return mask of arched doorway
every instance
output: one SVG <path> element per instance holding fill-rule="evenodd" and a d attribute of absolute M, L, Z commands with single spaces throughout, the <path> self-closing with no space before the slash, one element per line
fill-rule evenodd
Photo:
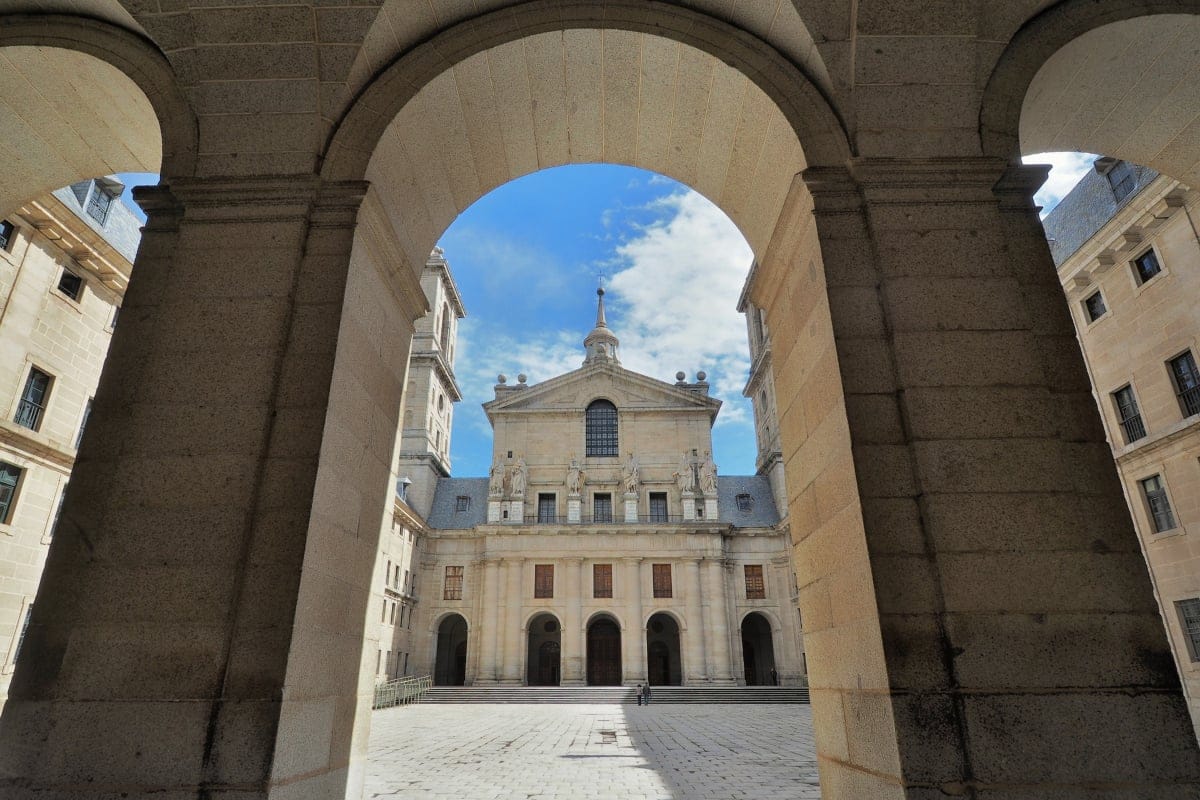
<path fill-rule="evenodd" d="M 453 614 L 446 617 L 439 625 L 437 634 L 435 663 L 433 679 L 436 686 L 465 686 L 468 631 L 467 621 L 460 615 Z"/>
<path fill-rule="evenodd" d="M 741 627 L 745 682 L 747 686 L 778 685 L 778 675 L 776 670 L 771 626 L 768 620 L 760 613 L 750 613 L 743 620 Z"/>
<path fill-rule="evenodd" d="M 561 626 L 557 618 L 550 613 L 542 613 L 534 617 L 530 622 L 528 628 L 526 684 L 530 686 L 557 686 L 560 682 L 560 660 Z"/>
<path fill-rule="evenodd" d="M 647 642 L 647 680 L 650 685 L 682 685 L 682 674 L 680 648 L 680 633 L 678 624 L 673 617 L 665 613 L 656 613 L 648 620 L 646 632 Z"/>
<path fill-rule="evenodd" d="M 621 636 L 619 627 L 614 620 L 608 617 L 598 617 L 590 623 L 587 630 L 587 685 L 620 685 L 622 677 L 621 660 Z"/>

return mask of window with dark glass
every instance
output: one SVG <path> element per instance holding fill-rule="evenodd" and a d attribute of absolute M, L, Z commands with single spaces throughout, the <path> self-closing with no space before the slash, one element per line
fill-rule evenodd
<path fill-rule="evenodd" d="M 612 577 L 612 564 L 593 564 L 593 598 L 613 598 Z"/>
<path fill-rule="evenodd" d="M 538 493 L 537 520 L 540 523 L 552 523 L 556 521 L 556 495 L 553 493 Z"/>
<path fill-rule="evenodd" d="M 464 566 L 445 566 L 444 591 L 443 599 L 448 600 L 462 600 Z"/>
<path fill-rule="evenodd" d="M 102 226 L 106 221 L 114 198 L 107 190 L 97 182 L 93 181 L 93 185 L 87 202 L 86 213 Z"/>
<path fill-rule="evenodd" d="M 1112 393 L 1113 400 L 1116 407 L 1125 439 L 1127 444 L 1145 437 L 1146 432 L 1131 385 L 1127 385 Z"/>
<path fill-rule="evenodd" d="M 25 640 L 30 623 L 33 603 L 30 603 L 26 608 L 26 612 L 13 650 L 12 663 L 16 663 Z"/>
<path fill-rule="evenodd" d="M 12 243 L 15 230 L 14 225 L 6 220 L 0 221 L 0 250 L 8 251 Z"/>
<path fill-rule="evenodd" d="M 112 316 L 109 325 L 109 329 L 115 329 L 117 324 L 121 309 L 121 306 L 114 306 Z"/>
<path fill-rule="evenodd" d="M 747 493 L 741 493 L 735 496 L 735 499 L 738 511 L 744 513 L 750 513 L 753 509 L 753 497 Z"/>
<path fill-rule="evenodd" d="M 440 334 L 440 346 L 443 352 L 448 351 L 449 345 L 451 321 L 450 310 L 447 304 L 443 304 Z"/>
<path fill-rule="evenodd" d="M 672 598 L 672 589 L 671 564 L 652 564 L 652 576 L 653 598 Z"/>
<path fill-rule="evenodd" d="M 553 598 L 554 594 L 554 565 L 548 564 L 535 564 L 535 578 L 534 597 L 544 599 Z"/>
<path fill-rule="evenodd" d="M 75 449 L 79 449 L 85 429 L 87 424 L 93 407 L 94 399 L 90 397 L 86 402 L 74 445 Z"/>
<path fill-rule="evenodd" d="M 607 493 L 598 493 L 593 496 L 593 521 L 599 523 L 605 523 L 612 522 L 613 517 L 612 500 L 611 494 Z"/>
<path fill-rule="evenodd" d="M 760 565 L 744 565 L 744 572 L 746 588 L 746 599 L 765 599 L 765 587 L 763 573 L 763 567 Z"/>
<path fill-rule="evenodd" d="M 1133 261 L 1134 270 L 1139 284 L 1144 284 L 1155 276 L 1162 270 L 1155 251 L 1151 249 L 1137 257 Z"/>
<path fill-rule="evenodd" d="M 40 426 L 47 401 L 52 379 L 50 375 L 36 368 L 31 368 L 18 406 L 15 418 L 16 423 L 36 431 Z"/>
<path fill-rule="evenodd" d="M 1156 531 L 1161 532 L 1173 529 L 1176 525 L 1164 485 L 1159 475 L 1155 475 L 1140 481 L 1141 488 Z"/>
<path fill-rule="evenodd" d="M 59 292 L 68 298 L 77 301 L 80 297 L 82 293 L 84 282 L 83 278 L 64 268 L 61 272 L 57 288 Z"/>
<path fill-rule="evenodd" d="M 1189 350 L 1168 362 L 1171 373 L 1183 415 L 1187 417 L 1200 413 L 1200 373 L 1193 355 Z"/>
<path fill-rule="evenodd" d="M 1136 177 L 1130 164 L 1124 161 L 1117 161 L 1106 174 L 1116 200 L 1118 204 L 1131 194 L 1136 187 Z"/>
<path fill-rule="evenodd" d="M 65 485 L 60 493 L 54 516 L 49 529 L 47 538 L 53 538 L 58 523 L 61 516 L 66 494 L 66 487 Z"/>
<path fill-rule="evenodd" d="M 23 471 L 19 467 L 0 461 L 0 524 L 7 524 L 10 520 L 18 486 Z"/>
<path fill-rule="evenodd" d="M 1191 598 L 1175 602 L 1181 625 L 1187 644 L 1190 660 L 1194 662 L 1200 660 L 1200 598 Z"/>
<path fill-rule="evenodd" d="M 470 496 L 460 495 L 456 497 L 456 502 L 455 509 L 456 513 L 469 511 L 470 505 Z"/>
<path fill-rule="evenodd" d="M 1096 291 L 1087 297 L 1084 302 L 1085 308 L 1089 321 L 1093 322 L 1097 320 L 1105 314 L 1107 309 L 1100 291 Z"/>
<path fill-rule="evenodd" d="M 585 414 L 585 434 L 586 456 L 591 457 L 614 457 L 619 455 L 618 444 L 618 429 L 617 408 L 608 400 L 595 400 L 587 408 Z"/>
<path fill-rule="evenodd" d="M 654 522 L 668 522 L 668 513 L 667 494 L 664 492 L 649 492 L 649 521 Z"/>

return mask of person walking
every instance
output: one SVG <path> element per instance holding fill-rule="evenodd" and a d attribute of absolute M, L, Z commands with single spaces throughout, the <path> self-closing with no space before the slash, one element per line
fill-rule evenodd
<path fill-rule="evenodd" d="M 652 694 L 651 688 L 649 684 L 646 684 L 642 689 L 642 704 L 649 706 L 651 700 Z"/>
<path fill-rule="evenodd" d="M 637 706 L 641 706 L 643 703 L 643 684 L 638 684 L 636 691 Z"/>

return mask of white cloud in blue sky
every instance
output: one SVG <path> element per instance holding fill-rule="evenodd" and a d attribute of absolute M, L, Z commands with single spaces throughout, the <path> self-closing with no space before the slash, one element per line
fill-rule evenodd
<path fill-rule="evenodd" d="M 1091 167 L 1097 156 L 1092 154 L 1072 152 L 1055 152 L 1038 154 L 1024 157 L 1023 162 L 1027 164 L 1051 164 L 1051 170 L 1046 181 L 1034 197 L 1036 203 L 1042 206 L 1041 216 L 1048 214 L 1075 185 Z"/>

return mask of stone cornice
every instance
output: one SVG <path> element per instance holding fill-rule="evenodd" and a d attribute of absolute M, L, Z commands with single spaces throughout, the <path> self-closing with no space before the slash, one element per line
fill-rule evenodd
<path fill-rule="evenodd" d="M 449 366 L 440 350 L 425 350 L 418 352 L 413 352 L 409 359 L 413 363 L 426 363 L 430 364 L 454 402 L 458 402 L 463 399 L 460 387 L 452 370 Z"/>
<path fill-rule="evenodd" d="M 100 283 L 119 295 L 123 295 L 128 285 L 133 265 L 98 232 L 84 222 L 60 200 L 51 194 L 20 207 L 17 213 L 43 235 L 70 256 L 81 269 L 97 279 Z"/>
<path fill-rule="evenodd" d="M 8 420 L 0 420 L 0 444 L 11 448 L 42 465 L 60 470 L 65 473 L 69 473 L 75 462 L 75 452 L 57 446 L 46 436 L 18 425 Z"/>

